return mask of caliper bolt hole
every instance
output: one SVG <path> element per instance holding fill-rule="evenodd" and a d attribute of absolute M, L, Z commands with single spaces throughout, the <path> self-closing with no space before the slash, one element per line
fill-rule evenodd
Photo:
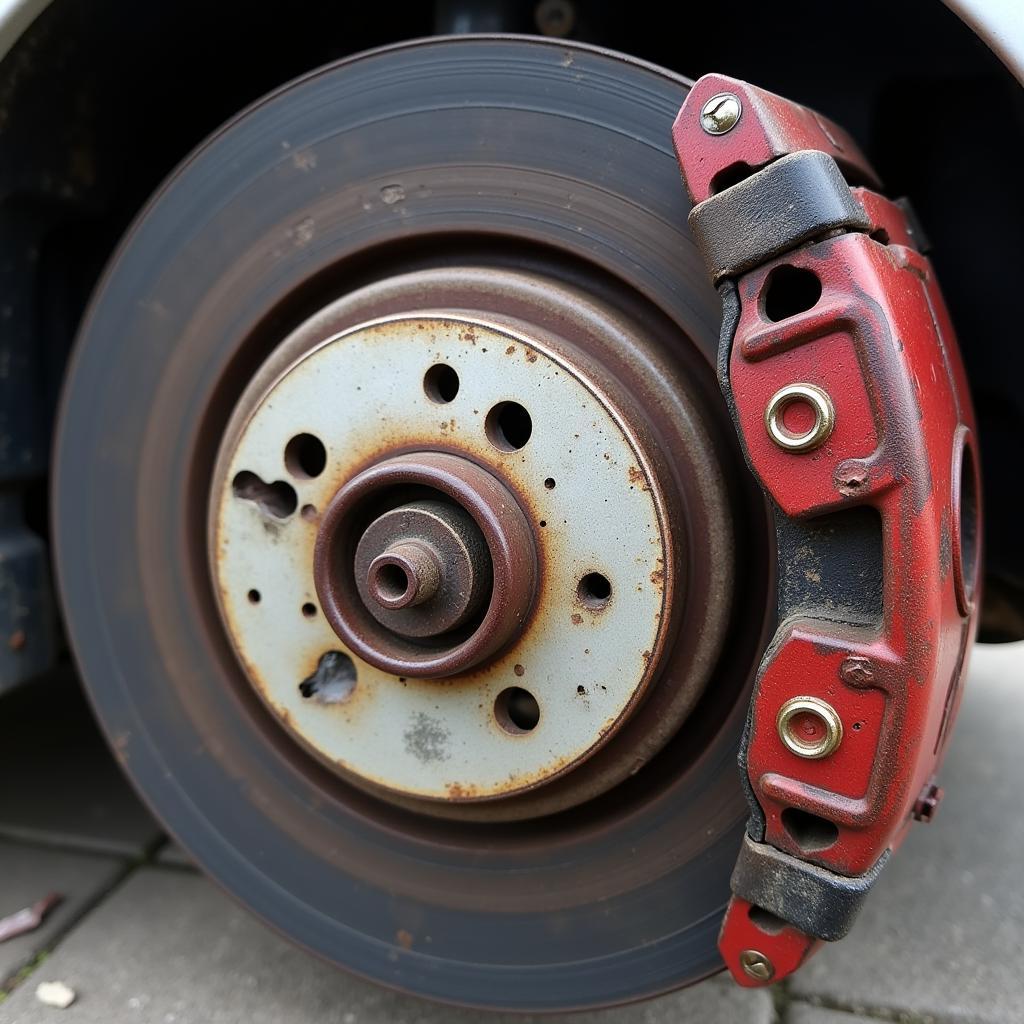
<path fill-rule="evenodd" d="M 778 322 L 809 310 L 815 306 L 821 297 L 822 287 L 819 278 L 810 270 L 787 265 L 783 265 L 773 270 L 769 275 L 762 296 L 762 310 L 767 319 L 773 322 Z"/>

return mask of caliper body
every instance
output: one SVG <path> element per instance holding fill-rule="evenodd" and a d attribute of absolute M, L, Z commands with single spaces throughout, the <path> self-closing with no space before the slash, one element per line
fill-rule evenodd
<path fill-rule="evenodd" d="M 929 820 L 942 794 L 934 782 L 958 707 L 965 664 L 976 626 L 980 507 L 974 417 L 954 332 L 919 230 L 907 205 L 884 197 L 877 176 L 846 132 L 809 109 L 732 78 L 709 74 L 695 83 L 674 124 L 673 139 L 693 206 L 689 222 L 724 305 L 718 375 L 747 460 L 775 511 L 778 553 L 778 627 L 759 668 L 739 761 L 752 812 L 720 937 L 720 950 L 735 979 L 748 987 L 779 980 L 795 970 L 821 943 L 845 936 L 866 893 L 914 820 Z"/>

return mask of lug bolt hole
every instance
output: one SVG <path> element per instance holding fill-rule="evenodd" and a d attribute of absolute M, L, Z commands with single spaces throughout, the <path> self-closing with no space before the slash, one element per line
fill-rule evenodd
<path fill-rule="evenodd" d="M 377 587 L 382 596 L 391 601 L 396 601 L 400 599 L 408 592 L 410 585 L 409 576 L 402 566 L 392 563 L 385 563 L 378 566 L 375 575 Z"/>
<path fill-rule="evenodd" d="M 425 393 L 430 400 L 438 404 L 446 404 L 454 400 L 458 393 L 460 385 L 458 373 L 452 367 L 445 364 L 436 364 L 426 371 L 423 384 Z"/>
<path fill-rule="evenodd" d="M 307 602 L 302 605 L 301 611 L 304 617 L 309 618 L 315 617 L 317 610 L 316 605 L 311 602 Z"/>
<path fill-rule="evenodd" d="M 308 433 L 301 433 L 291 438 L 285 448 L 284 460 L 288 471 L 295 479 L 311 479 L 321 475 L 326 465 L 327 455 L 325 447 L 318 437 Z"/>
<path fill-rule="evenodd" d="M 524 734 L 533 730 L 539 722 L 540 710 L 537 700 L 530 692 L 520 687 L 509 687 L 499 693 L 495 701 L 494 710 L 495 718 L 505 731 L 514 735 Z"/>
<path fill-rule="evenodd" d="M 528 442 L 532 433 L 532 420 L 528 411 L 517 402 L 506 401 L 497 404 L 488 413 L 485 420 L 485 432 L 492 445 L 501 451 L 510 452 L 522 449 Z"/>
<path fill-rule="evenodd" d="M 248 601 L 252 604 L 258 604 L 261 600 L 261 594 L 259 590 L 255 589 L 250 589 L 247 594 Z"/>
<path fill-rule="evenodd" d="M 582 577 L 578 584 L 577 593 L 578 599 L 585 607 L 596 610 L 605 607 L 610 600 L 612 588 L 609 579 L 600 573 L 592 572 Z"/>
<path fill-rule="evenodd" d="M 544 483 L 544 487 L 549 490 L 554 489 L 556 485 L 556 481 L 551 477 L 545 479 Z"/>

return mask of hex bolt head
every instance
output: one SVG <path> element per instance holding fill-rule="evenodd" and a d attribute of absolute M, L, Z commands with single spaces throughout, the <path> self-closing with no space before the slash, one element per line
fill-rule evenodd
<path fill-rule="evenodd" d="M 768 983 L 774 975 L 775 970 L 773 965 L 766 955 L 756 950 L 748 949 L 740 952 L 739 963 L 744 973 L 753 980 L 762 983 Z"/>
<path fill-rule="evenodd" d="M 424 542 L 414 539 L 396 542 L 370 563 L 367 575 L 367 592 L 378 604 L 387 609 L 397 609 L 419 605 L 433 597 L 441 582 L 441 569 L 437 552 Z"/>
<path fill-rule="evenodd" d="M 856 687 L 868 687 L 873 685 L 875 677 L 874 667 L 869 659 L 861 656 L 852 655 L 845 658 L 840 667 L 840 675 L 844 682 Z"/>
<path fill-rule="evenodd" d="M 739 121 L 742 110 L 741 102 L 737 96 L 731 93 L 720 93 L 710 98 L 702 108 L 700 116 L 701 126 L 706 133 L 712 135 L 723 135 L 729 132 Z"/>

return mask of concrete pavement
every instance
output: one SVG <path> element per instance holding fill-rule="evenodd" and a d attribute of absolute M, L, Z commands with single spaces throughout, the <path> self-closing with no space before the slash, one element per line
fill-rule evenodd
<path fill-rule="evenodd" d="M 89 727 L 60 719 L 54 740 L 53 699 L 30 698 L 26 691 L 0 707 L 0 914 L 10 913 L 54 888 L 67 894 L 66 901 L 37 932 L 0 945 L 0 1023 L 136 1024 L 321 1024 L 486 1024 L 530 1020 L 442 1008 L 384 990 L 339 972 L 286 944 L 189 868 L 186 859 L 163 843 L 158 828 L 133 798 Z M 918 1024 L 1024 1024 L 1024 1005 L 1017 967 L 1024 944 L 1024 758 L 1024 644 L 977 650 L 958 728 L 942 778 L 948 793 L 934 824 L 917 828 L 884 874 L 849 939 L 827 948 L 788 984 L 768 991 L 739 990 L 723 977 L 643 1005 L 569 1017 L 574 1024 L 857 1024 L 884 1021 Z M 75 988 L 78 1000 L 65 1011 L 44 1006 L 34 997 L 37 983 L 60 980 Z M 65 708 L 77 700 L 65 679 Z M 64 771 L 52 766 L 65 747 Z M 88 755 L 91 768 L 73 770 Z"/>

